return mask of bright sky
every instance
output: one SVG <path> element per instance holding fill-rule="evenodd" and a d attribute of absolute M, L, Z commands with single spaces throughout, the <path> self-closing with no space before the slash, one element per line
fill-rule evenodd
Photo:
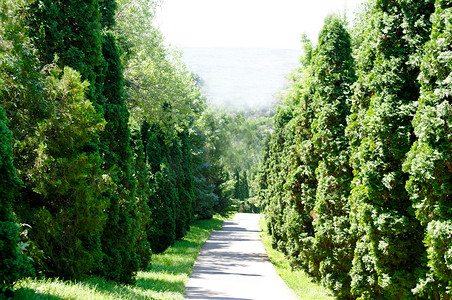
<path fill-rule="evenodd" d="M 352 12 L 356 10 L 357 6 L 366 0 L 163 0 L 162 8 L 158 10 L 156 22 L 160 27 L 164 34 L 168 43 L 182 48 L 187 47 L 250 47 L 273 48 L 301 48 L 300 35 L 305 32 L 312 41 L 316 41 L 325 17 L 330 13 L 340 13 L 347 12 L 348 20 L 352 20 Z"/>

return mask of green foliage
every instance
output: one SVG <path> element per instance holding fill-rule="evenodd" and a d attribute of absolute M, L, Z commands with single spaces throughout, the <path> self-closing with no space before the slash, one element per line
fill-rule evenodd
<path fill-rule="evenodd" d="M 177 50 L 165 47 L 162 34 L 152 25 L 152 20 L 156 6 L 155 1 L 151 0 L 118 0 L 117 29 L 116 34 L 124 52 L 122 57 L 125 70 L 126 89 L 129 96 L 128 106 L 133 119 L 158 123 L 168 129 L 166 134 L 175 136 L 184 128 L 191 128 L 193 122 L 205 107 L 205 100 L 202 96 L 193 76 L 181 60 L 181 55 Z M 179 130 L 174 131 L 175 127 Z"/>
<path fill-rule="evenodd" d="M 432 24 L 432 29 L 429 42 L 425 44 L 421 64 L 421 72 L 419 78 L 421 89 L 418 108 L 413 120 L 414 131 L 418 139 L 413 145 L 407 155 L 407 159 L 404 164 L 404 170 L 411 175 L 406 187 L 410 195 L 417 218 L 424 228 L 424 243 L 427 250 L 427 263 L 429 270 L 419 281 L 415 291 L 420 297 L 431 299 L 445 299 L 450 296 L 450 290 L 452 286 L 452 274 L 449 263 L 451 258 L 452 248 L 452 224 L 451 220 L 452 204 L 452 140 L 451 136 L 452 120 L 452 104 L 450 92 L 452 85 L 450 79 L 452 68 L 451 60 L 447 58 L 450 54 L 452 39 L 450 21 L 452 17 L 452 4 L 448 1 L 435 1 L 435 11 L 431 18 Z"/>
<path fill-rule="evenodd" d="M 349 195 L 352 175 L 348 161 L 349 159 L 348 142 L 345 136 L 346 119 L 349 113 L 349 105 L 347 97 L 351 94 L 351 86 L 355 79 L 350 36 L 346 30 L 344 22 L 338 16 L 330 16 L 325 20 L 325 24 L 319 36 L 319 43 L 312 57 L 314 76 L 316 84 L 313 101 L 314 115 L 311 140 L 319 160 L 318 168 L 315 170 L 317 182 L 315 206 L 313 212 L 314 216 L 315 244 L 316 250 L 313 256 L 315 261 L 320 261 L 319 270 L 322 283 L 334 292 L 337 297 L 342 299 L 351 298 L 350 289 L 350 278 L 348 274 L 351 267 L 355 242 L 351 236 L 349 217 L 349 205 L 347 199 Z"/>
<path fill-rule="evenodd" d="M 100 96 L 102 88 L 102 82 L 97 80 L 98 74 L 103 64 L 102 57 L 101 26 L 101 16 L 99 10 L 98 0 L 72 0 L 68 1 L 39 0 L 31 2 L 29 6 L 25 8 L 28 24 L 27 29 L 33 43 L 37 49 L 37 53 L 42 65 L 51 64 L 54 60 L 56 54 L 59 57 L 58 64 L 62 69 L 65 66 L 70 66 L 79 72 L 82 76 L 82 80 L 86 80 L 90 83 L 87 96 L 96 105 L 96 109 L 100 110 L 103 103 Z"/>
<path fill-rule="evenodd" d="M 151 218 L 154 220 L 151 228 L 148 234 L 148 238 L 151 245 L 151 248 L 154 253 L 160 253 L 173 244 L 176 238 L 175 205 L 175 201 L 177 196 L 177 192 L 172 182 L 172 173 L 165 158 L 163 158 L 161 165 L 160 171 L 154 174 L 151 186 L 152 191 L 150 201 Z"/>
<path fill-rule="evenodd" d="M 312 51 L 310 41 L 305 41 L 305 54 L 301 60 L 305 62 L 303 68 L 295 71 L 291 76 L 293 83 L 289 89 L 285 99 L 286 107 L 277 109 L 274 119 L 275 129 L 271 136 L 264 154 L 263 163 L 260 176 L 260 189 L 259 193 L 266 216 L 267 226 L 272 236 L 272 245 L 288 255 L 293 266 L 301 268 L 310 274 L 318 277 L 319 262 L 313 260 L 314 248 L 313 209 L 314 207 L 317 181 L 315 175 L 318 159 L 311 141 L 312 134 L 311 127 L 314 118 L 313 101 L 314 88 L 311 63 Z"/>
<path fill-rule="evenodd" d="M 101 24 L 102 28 L 107 28 L 112 30 L 115 25 L 115 16 L 116 10 L 118 5 L 116 0 L 99 0 L 99 8 L 101 16 Z"/>
<path fill-rule="evenodd" d="M 145 147 L 146 158 L 150 173 L 150 194 L 149 203 L 151 224 L 146 235 L 154 253 L 160 253 L 173 244 L 176 238 L 176 208 L 175 206 L 178 201 L 177 189 L 174 186 L 174 174 L 168 162 L 168 157 L 170 152 L 165 140 L 164 132 L 159 124 L 150 124 L 144 123 L 141 129 L 143 140 Z"/>
<path fill-rule="evenodd" d="M 405 189 L 406 176 L 402 171 L 402 163 L 413 141 L 411 122 L 419 91 L 416 80 L 418 69 L 415 64 L 421 48 L 428 38 L 429 26 L 428 20 L 432 7 L 427 1 L 402 1 L 398 2 L 372 1 L 363 16 L 364 23 L 358 36 L 362 40 L 357 55 L 359 77 L 356 85 L 347 132 L 351 146 L 351 163 L 354 170 L 354 175 L 350 199 L 352 228 L 358 236 L 351 273 L 352 281 L 352 292 L 366 299 L 391 299 L 398 298 L 407 299 L 411 297 L 418 275 L 422 268 L 422 256 L 425 250 L 423 246 L 420 224 L 415 218 L 409 197 Z"/>
<path fill-rule="evenodd" d="M 12 210 L 12 205 L 22 185 L 17 176 L 16 171 L 13 165 L 12 134 L 8 128 L 4 110 L 0 106 L 0 263 L 2 267 L 0 271 L 0 293 L 11 287 L 20 277 L 31 275 L 32 271 L 30 262 L 28 257 L 22 254 L 27 245 L 19 242 L 19 226 Z"/>
<path fill-rule="evenodd" d="M 2 18 L 1 30 L 9 33 L 2 36 L 1 77 L 2 84 L 0 94 L 2 103 L 9 112 L 8 116 L 11 120 L 11 129 L 15 138 L 14 157 L 18 174 L 24 185 L 21 200 L 14 205 L 20 222 L 32 225 L 28 235 L 30 245 L 28 249 L 38 271 L 53 274 L 58 274 L 62 277 L 76 277 L 92 270 L 101 257 L 99 237 L 105 218 L 103 210 L 108 201 L 100 196 L 108 181 L 108 177 L 100 171 L 101 158 L 94 152 L 87 153 L 104 125 L 103 117 L 94 110 L 92 103 L 85 98 L 88 82 L 82 82 L 80 74 L 74 70 L 66 67 L 63 72 L 50 64 L 41 70 L 42 63 L 34 55 L 36 51 L 24 29 L 24 14 L 19 14 L 26 2 L 15 2 L 15 8 L 7 1 L 5 11 L 7 18 Z"/>
<path fill-rule="evenodd" d="M 30 243 L 28 250 L 40 274 L 59 276 L 63 278 L 79 278 L 94 272 L 114 281 L 132 282 L 139 267 L 145 268 L 150 260 L 150 251 L 161 252 L 187 233 L 195 212 L 196 198 L 205 200 L 209 207 L 198 214 L 211 217 L 215 210 L 224 210 L 227 191 L 222 185 L 222 172 L 219 166 L 209 165 L 207 151 L 196 159 L 194 153 L 205 147 L 205 142 L 193 146 L 194 123 L 206 105 L 194 77 L 181 62 L 180 53 L 164 47 L 162 35 L 151 25 L 156 2 L 144 0 L 115 0 L 53 1 L 48 0 L 26 1 L 8 1 L 0 3 L 0 99 L 7 112 L 14 138 L 14 156 L 17 172 L 24 185 L 21 202 L 7 204 L 15 209 L 20 221 L 32 225 L 27 237 Z M 128 122 L 144 125 L 132 140 Z M 198 178 L 206 182 L 195 187 L 195 170 Z M 16 242 L 17 236 L 12 231 L 10 238 Z"/>
<path fill-rule="evenodd" d="M 101 161 L 99 155 L 84 153 L 84 146 L 94 140 L 105 125 L 103 119 L 95 110 L 91 102 L 85 98 L 86 81 L 81 83 L 80 74 L 67 66 L 62 74 L 57 70 L 51 72 L 44 80 L 46 99 L 54 105 L 47 107 L 49 117 L 38 121 L 20 146 L 31 151 L 36 148 L 36 157 L 27 163 L 27 169 L 22 169 L 22 177 L 27 188 L 18 209 L 21 220 L 31 225 L 30 237 L 36 247 L 42 252 L 42 256 L 37 253 L 36 263 L 44 263 L 40 267 L 45 268 L 46 272 L 67 278 L 78 277 L 92 270 L 101 257 L 99 238 L 105 219 L 104 211 L 108 201 L 99 195 L 108 182 L 108 178 L 100 170 Z"/>
<path fill-rule="evenodd" d="M 194 214 L 194 196 L 195 192 L 194 175 L 194 168 L 193 159 L 191 151 L 191 144 L 188 130 L 186 129 L 179 134 L 181 146 L 180 158 L 181 162 L 180 170 L 177 174 L 177 183 L 180 205 L 181 214 L 180 217 L 182 221 L 181 224 L 182 236 L 190 229 L 190 224 L 193 220 Z"/>
<path fill-rule="evenodd" d="M 271 261 L 280 277 L 284 280 L 288 287 L 292 289 L 298 297 L 300 299 L 312 300 L 316 299 L 334 299 L 330 291 L 319 284 L 312 281 L 310 277 L 303 271 L 298 269 L 294 269 L 289 263 L 284 254 L 271 248 L 271 237 L 265 227 L 265 220 L 261 216 L 260 224 L 261 230 L 260 235 L 262 242 Z"/>
<path fill-rule="evenodd" d="M 209 220 L 197 220 L 191 225 L 191 229 L 183 240 L 178 241 L 163 253 L 152 255 L 152 263 L 145 270 L 138 272 L 135 285 L 120 284 L 95 276 L 91 276 L 75 281 L 62 280 L 57 278 L 43 279 L 26 278 L 15 285 L 14 299 L 19 300 L 52 299 L 82 299 L 105 300 L 169 299 L 184 299 L 185 285 L 188 281 L 196 259 L 203 245 L 211 234 L 212 230 L 221 230 L 223 221 L 228 218 L 216 216 Z"/>
<path fill-rule="evenodd" d="M 249 186 L 246 171 L 244 170 L 241 174 L 237 169 L 235 176 L 234 197 L 242 202 L 249 198 Z"/>
<path fill-rule="evenodd" d="M 131 148 L 134 155 L 132 160 L 133 162 L 133 174 L 136 184 L 136 203 L 138 211 L 136 225 L 140 227 L 137 230 L 137 253 L 140 259 L 140 268 L 143 269 L 147 267 L 151 258 L 151 253 L 150 244 L 148 240 L 147 233 L 152 223 L 150 216 L 149 199 L 150 201 L 150 187 L 149 185 L 150 181 L 148 167 L 146 163 L 145 152 L 140 131 L 136 128 L 131 130 Z"/>
<path fill-rule="evenodd" d="M 103 37 L 103 46 L 102 53 L 106 65 L 103 76 L 103 92 L 104 104 L 103 108 L 106 125 L 105 129 L 100 136 L 100 148 L 103 158 L 103 167 L 106 172 L 110 172 L 114 186 L 104 194 L 111 201 L 107 211 L 108 217 L 101 239 L 104 256 L 100 272 L 104 277 L 121 282 L 132 282 L 134 276 L 140 265 L 139 257 L 137 253 L 139 229 L 138 218 L 138 208 L 135 200 L 136 184 L 133 174 L 132 152 L 130 148 L 130 130 L 128 125 L 129 113 L 125 101 L 123 87 L 123 71 L 119 53 L 114 36 L 107 32 Z"/>

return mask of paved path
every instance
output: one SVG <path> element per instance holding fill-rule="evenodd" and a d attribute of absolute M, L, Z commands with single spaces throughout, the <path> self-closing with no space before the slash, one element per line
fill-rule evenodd
<path fill-rule="evenodd" d="M 222 231 L 214 231 L 209 239 L 204 245 L 194 266 L 192 275 L 187 285 L 186 294 L 188 299 L 246 300 L 252 299 L 291 300 L 297 299 L 294 293 L 286 285 L 276 272 L 268 258 L 259 236 L 260 229 L 258 223 L 260 216 L 256 214 L 247 214 L 237 213 L 233 220 L 224 222 Z"/>

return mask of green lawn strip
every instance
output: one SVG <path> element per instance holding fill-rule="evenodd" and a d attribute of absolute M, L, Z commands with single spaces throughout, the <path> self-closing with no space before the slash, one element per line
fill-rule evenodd
<path fill-rule="evenodd" d="M 327 289 L 319 284 L 315 283 L 306 273 L 301 270 L 293 270 L 288 261 L 284 256 L 284 254 L 276 250 L 271 247 L 271 237 L 267 232 L 263 217 L 261 217 L 260 224 L 261 230 L 260 236 L 270 260 L 274 266 L 278 274 L 295 293 L 299 299 L 307 300 L 312 299 L 334 299 L 331 292 Z"/>
<path fill-rule="evenodd" d="M 212 220 L 197 220 L 191 225 L 191 229 L 183 239 L 178 241 L 163 253 L 153 255 L 149 267 L 137 274 L 137 282 L 133 285 L 122 285 L 94 276 L 78 281 L 65 281 L 57 278 L 45 279 L 36 279 L 26 278 L 15 285 L 15 292 L 14 299 L 91 299 L 95 300 L 132 299 L 184 299 L 185 287 L 193 268 L 194 263 L 202 246 L 211 234 L 212 230 L 220 230 L 223 223 L 228 217 L 215 216 Z M 0 299 L 6 298 L 0 295 Z"/>

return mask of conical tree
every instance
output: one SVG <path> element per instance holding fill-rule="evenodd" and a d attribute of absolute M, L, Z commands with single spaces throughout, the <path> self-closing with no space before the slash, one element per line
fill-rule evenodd
<path fill-rule="evenodd" d="M 244 199 L 248 199 L 250 196 L 249 185 L 246 170 L 243 170 L 242 173 L 242 194 Z"/>
<path fill-rule="evenodd" d="M 194 170 L 193 159 L 191 151 L 191 145 L 189 136 L 189 132 L 186 128 L 179 134 L 179 138 L 181 142 L 181 151 L 182 155 L 181 168 L 181 174 L 184 176 L 180 176 L 178 182 L 179 192 L 179 196 L 185 220 L 184 224 L 186 232 L 190 229 L 190 225 L 193 219 L 195 185 L 194 184 Z"/>
<path fill-rule="evenodd" d="M 129 113 L 125 101 L 123 87 L 122 67 L 118 50 L 113 34 L 107 33 L 103 35 L 103 55 L 106 65 L 104 77 L 104 89 L 102 95 L 104 99 L 104 115 L 106 122 L 106 127 L 100 137 L 100 149 L 104 159 L 103 169 L 111 172 L 112 180 L 115 186 L 104 195 L 111 201 L 107 211 L 108 217 L 102 237 L 102 250 L 105 255 L 102 263 L 101 274 L 110 279 L 122 282 L 132 282 L 134 274 L 139 268 L 140 263 L 137 253 L 137 244 L 139 224 L 137 223 L 138 211 L 135 200 L 136 183 L 133 176 L 132 163 L 132 152 L 130 146 L 130 130 L 128 125 Z"/>
<path fill-rule="evenodd" d="M 149 201 L 150 215 L 152 222 L 147 234 L 151 249 L 154 253 L 158 253 L 162 252 L 174 243 L 176 236 L 175 205 L 175 200 L 177 196 L 177 192 L 173 184 L 173 173 L 169 166 L 168 161 L 166 156 L 169 152 L 169 148 L 165 141 L 163 130 L 159 124 L 150 124 L 144 123 L 141 130 L 143 139 L 147 139 L 144 143 L 146 146 L 146 158 L 150 173 L 150 197 Z"/>
<path fill-rule="evenodd" d="M 346 119 L 349 113 L 348 99 L 355 77 L 351 46 L 351 38 L 345 27 L 344 22 L 337 16 L 330 16 L 325 20 L 325 24 L 320 33 L 318 46 L 313 57 L 313 66 L 316 85 L 316 91 L 314 97 L 314 119 L 312 125 L 312 143 L 319 158 L 319 164 L 315 172 L 318 184 L 317 188 L 314 212 L 316 217 L 314 223 L 316 250 L 314 255 L 320 263 L 320 274 L 322 283 L 334 292 L 337 297 L 342 299 L 351 298 L 350 289 L 351 280 L 348 274 L 351 268 L 355 241 L 351 238 L 349 216 L 349 205 L 347 199 L 349 195 L 352 175 L 349 159 L 348 142 L 345 136 Z"/>
<path fill-rule="evenodd" d="M 148 237 L 153 253 L 161 253 L 174 243 L 176 236 L 175 206 L 174 201 L 177 192 L 173 185 L 171 175 L 171 171 L 168 165 L 166 158 L 164 157 L 161 164 L 161 170 L 154 174 L 151 186 L 150 208 L 151 212 L 151 217 L 153 221 L 152 225 L 148 233 Z"/>
<path fill-rule="evenodd" d="M 146 161 L 145 153 L 140 130 L 136 129 L 131 130 L 131 148 L 134 154 L 133 160 L 134 162 L 133 166 L 134 173 L 134 177 L 136 181 L 136 199 L 138 211 L 138 216 L 137 223 L 139 227 L 137 241 L 137 252 L 140 258 L 140 268 L 143 269 L 147 267 L 150 261 L 151 253 L 150 244 L 148 240 L 147 233 L 152 225 L 152 220 L 150 216 L 149 202 L 150 198 L 150 187 L 149 185 L 150 181 L 148 168 Z"/>
<path fill-rule="evenodd" d="M 301 268 L 316 278 L 319 278 L 319 262 L 315 259 L 313 219 L 315 215 L 313 213 L 317 183 L 315 172 L 319 161 L 312 142 L 312 124 L 314 117 L 313 99 L 314 95 L 314 79 L 312 69 L 312 46 L 309 40 L 304 37 L 304 54 L 301 58 L 302 67 L 296 70 L 292 76 L 293 82 L 286 99 L 294 108 L 294 118 L 287 124 L 287 141 L 285 145 L 288 163 L 282 170 L 288 170 L 288 174 L 282 173 L 286 180 L 284 187 L 287 201 L 287 207 L 284 212 L 284 229 L 287 239 L 286 246 L 286 252 L 289 256 L 291 263 L 296 267 Z"/>
<path fill-rule="evenodd" d="M 186 221 L 188 212 L 185 208 L 181 200 L 187 200 L 181 198 L 181 194 L 183 194 L 183 189 L 182 184 L 183 184 L 185 175 L 182 171 L 182 152 L 180 142 L 178 138 L 175 138 L 168 157 L 170 161 L 171 175 L 172 183 L 175 189 L 175 193 L 176 197 L 174 198 L 175 216 L 175 229 L 176 239 L 180 239 L 185 235 L 186 231 Z"/>
<path fill-rule="evenodd" d="M 436 0 L 435 5 L 435 11 L 431 18 L 433 23 L 429 42 L 425 45 L 419 79 L 421 90 L 418 107 L 413 122 L 415 133 L 418 139 L 411 148 L 403 169 L 410 174 L 410 178 L 406 185 L 416 212 L 416 216 L 424 228 L 424 243 L 427 250 L 428 272 L 422 276 L 415 291 L 418 296 L 424 299 L 450 299 L 450 292 L 452 288 L 452 276 L 451 267 L 447 265 L 452 253 L 452 137 L 451 133 L 452 123 L 452 99 L 450 95 L 452 88 L 451 76 L 452 72 L 452 61 L 446 58 L 452 52 L 452 28 L 449 23 L 452 18 L 452 5 L 450 1 Z"/>
<path fill-rule="evenodd" d="M 415 64 L 419 51 L 428 38 L 430 25 L 429 20 L 433 7 L 429 1 L 371 1 L 366 12 L 361 17 L 362 22 L 358 25 L 357 42 L 360 46 L 356 56 L 359 76 L 356 85 L 347 132 L 351 146 L 351 162 L 354 172 L 351 195 L 349 199 L 351 207 L 351 223 L 358 236 L 351 273 L 352 281 L 352 293 L 365 299 L 412 299 L 412 289 L 416 286 L 417 275 L 422 268 L 422 255 L 425 250 L 422 243 L 422 228 L 415 217 L 405 185 L 408 176 L 402 172 L 402 164 L 413 141 L 411 121 L 419 94 L 419 87 L 416 79 L 419 71 Z"/>

